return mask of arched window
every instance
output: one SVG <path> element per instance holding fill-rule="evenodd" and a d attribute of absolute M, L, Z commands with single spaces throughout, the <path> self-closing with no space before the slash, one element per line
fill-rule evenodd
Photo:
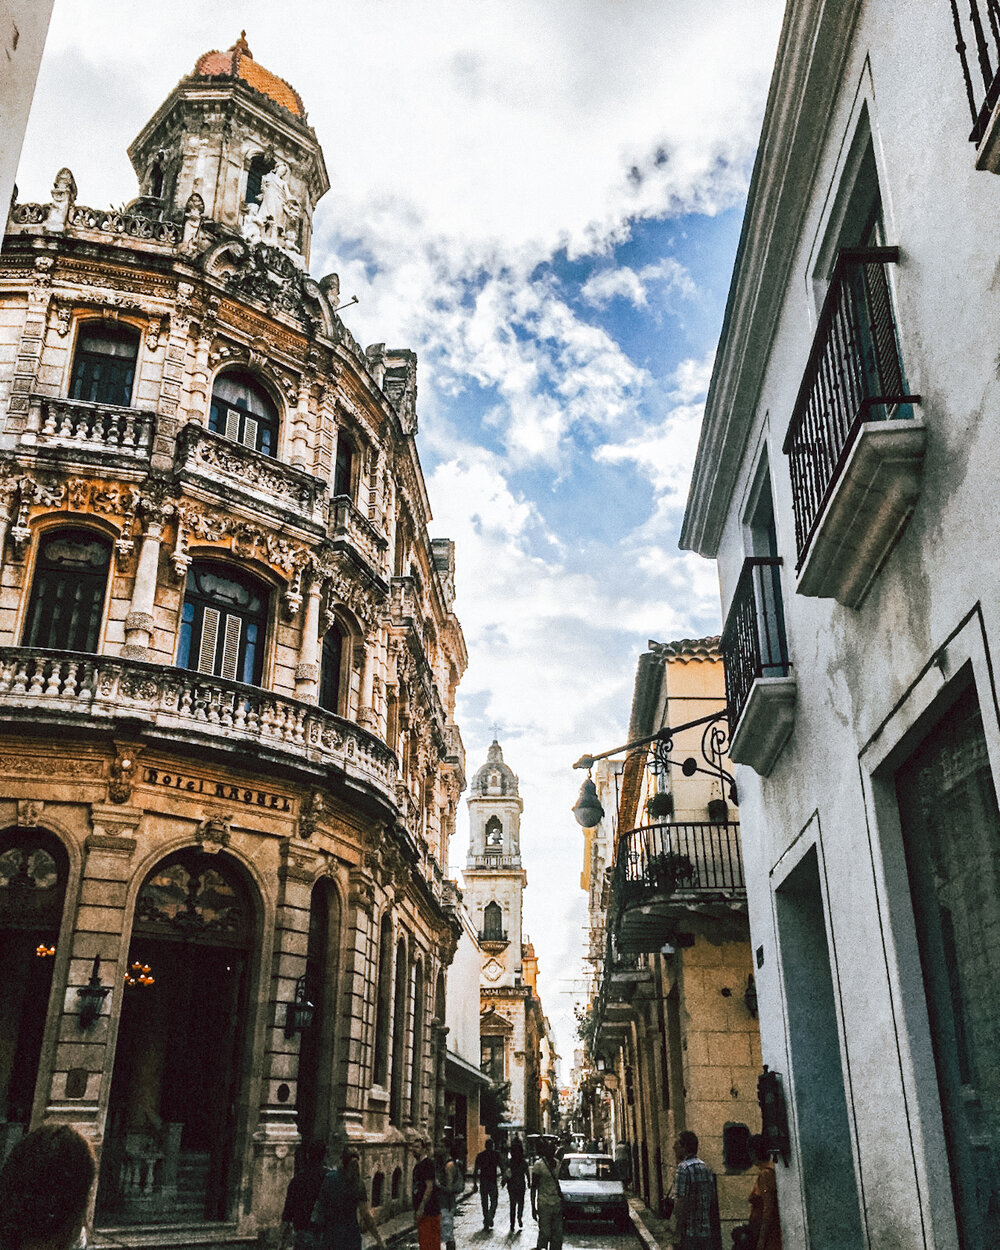
<path fill-rule="evenodd" d="M 483 938 L 487 940 L 504 940 L 502 908 L 494 901 L 486 905 L 484 912 L 484 921 Z"/>
<path fill-rule="evenodd" d="M 422 960 L 418 958 L 415 963 L 414 972 L 414 993 L 412 1039 L 411 1086 L 411 1121 L 416 1124 L 420 1124 L 422 1108 L 422 1082 L 425 1008 L 424 999 L 425 992 L 423 966 Z"/>
<path fill-rule="evenodd" d="M 353 447 L 348 437 L 341 430 L 338 434 L 337 448 L 333 484 L 333 496 L 353 496 L 352 483 L 354 452 Z"/>
<path fill-rule="evenodd" d="M 230 371 L 218 376 L 213 387 L 209 425 L 211 430 L 269 456 L 276 455 L 279 417 L 278 410 L 267 391 L 254 376 L 244 371 Z"/>
<path fill-rule="evenodd" d="M 262 677 L 269 594 L 268 589 L 255 579 L 227 565 L 210 563 L 195 563 L 189 569 L 181 624 L 178 666 L 258 686 Z"/>
<path fill-rule="evenodd" d="M 406 941 L 401 937 L 397 943 L 393 1014 L 392 1059 L 389 1116 L 390 1123 L 399 1126 L 402 1120 L 404 1064 L 406 1051 L 407 979 L 408 966 Z"/>
<path fill-rule="evenodd" d="M 88 321 L 80 327 L 73 363 L 70 388 L 70 398 L 104 404 L 127 407 L 131 405 L 133 384 L 140 339 L 139 330 L 121 322 Z"/>
<path fill-rule="evenodd" d="M 13 828 L 0 833 L 0 958 L 5 973 L 0 978 L 0 1122 L 5 1122 L 7 1145 L 17 1140 L 11 1126 L 20 1125 L 26 1130 L 30 1121 L 50 995 L 68 871 L 68 858 L 62 845 L 49 834 L 39 830 Z"/>
<path fill-rule="evenodd" d="M 498 817 L 492 815 L 487 822 L 485 827 L 486 841 L 486 847 L 491 848 L 500 849 L 502 845 L 502 823 Z"/>
<path fill-rule="evenodd" d="M 164 187 L 164 175 L 162 163 L 158 158 L 154 163 L 150 172 L 149 189 L 149 195 L 154 198 L 162 198 Z"/>
<path fill-rule="evenodd" d="M 259 203 L 261 198 L 263 177 L 274 168 L 273 162 L 262 154 L 257 154 L 251 160 L 248 171 L 245 199 L 246 204 Z"/>
<path fill-rule="evenodd" d="M 92 531 L 77 529 L 61 529 L 45 535 L 40 542 L 27 614 L 23 646 L 91 653 L 97 650 L 111 555 L 111 542 Z"/>
<path fill-rule="evenodd" d="M 349 655 L 349 640 L 343 628 L 338 622 L 334 621 L 323 638 L 321 660 L 319 695 L 319 703 L 322 708 L 336 714 L 342 714 L 342 693 L 346 693 L 341 677 L 345 657 Z"/>

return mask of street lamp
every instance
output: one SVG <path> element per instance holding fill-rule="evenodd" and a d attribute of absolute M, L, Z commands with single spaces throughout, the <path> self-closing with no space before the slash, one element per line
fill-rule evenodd
<path fill-rule="evenodd" d="M 103 987 L 100 980 L 100 954 L 94 957 L 90 978 L 86 984 L 78 988 L 77 995 L 80 1002 L 78 1017 L 80 1029 L 87 1032 L 97 1021 L 105 998 L 110 991 L 110 987 Z"/>
<path fill-rule="evenodd" d="M 573 765 L 574 769 L 587 769 L 588 777 L 572 810 L 577 822 L 584 828 L 594 828 L 605 815 L 589 773 L 596 761 L 623 753 L 627 754 L 644 747 L 650 747 L 656 764 L 664 773 L 671 762 L 675 735 L 694 728 L 703 727 L 701 751 L 704 767 L 694 755 L 687 757 L 679 764 L 685 777 L 701 773 L 719 780 L 734 806 L 738 801 L 735 779 L 723 766 L 728 747 L 729 729 L 727 708 L 675 727 L 664 727 L 656 733 L 594 755 L 584 755 Z"/>

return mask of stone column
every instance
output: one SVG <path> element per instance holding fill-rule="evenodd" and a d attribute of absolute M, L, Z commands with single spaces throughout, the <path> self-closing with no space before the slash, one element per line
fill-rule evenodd
<path fill-rule="evenodd" d="M 339 1101 L 344 1110 L 342 1127 L 345 1137 L 358 1137 L 363 1133 L 367 1091 L 370 1083 L 372 994 L 377 992 L 374 982 L 377 936 L 373 920 L 374 882 L 362 868 L 351 869 L 340 1016 L 342 1032 L 337 1050 L 340 1069 L 338 1076 Z"/>
<path fill-rule="evenodd" d="M 298 661 L 295 672 L 295 694 L 297 698 L 310 702 L 317 702 L 320 667 L 319 669 L 319 644 L 320 586 L 318 579 L 313 578 L 308 585 L 302 615 L 303 620 Z"/>
<path fill-rule="evenodd" d="M 153 613 L 161 542 L 163 537 L 164 525 L 161 517 L 155 516 L 149 519 L 142 540 L 135 577 L 130 610 L 125 620 L 125 642 L 122 653 L 127 659 L 150 660 L 150 646 L 154 625 Z"/>

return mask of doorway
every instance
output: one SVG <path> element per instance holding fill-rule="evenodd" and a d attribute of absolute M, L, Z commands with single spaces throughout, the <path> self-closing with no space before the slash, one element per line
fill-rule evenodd
<path fill-rule="evenodd" d="M 190 848 L 169 857 L 154 869 L 139 891 L 126 972 L 98 1197 L 98 1219 L 107 1224 L 177 1223 L 221 1220 L 228 1217 L 233 1197 L 238 1112 L 247 1025 L 247 987 L 254 926 L 248 886 L 235 860 Z"/>

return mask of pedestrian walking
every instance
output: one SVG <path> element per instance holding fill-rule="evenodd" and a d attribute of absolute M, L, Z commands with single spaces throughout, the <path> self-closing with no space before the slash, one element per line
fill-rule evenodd
<path fill-rule="evenodd" d="M 419 1250 L 441 1250 L 441 1192 L 438 1177 L 438 1168 L 430 1151 L 429 1138 L 420 1142 L 420 1158 L 413 1172 L 412 1185 L 412 1194 L 418 1237 Z"/>
<path fill-rule="evenodd" d="M 42 1247 L 46 1250 L 66 1250 L 86 1242 L 84 1227 L 85 1215 L 96 1172 L 94 1156 L 88 1141 L 69 1126 L 48 1124 L 24 1136 L 12 1149 L 0 1171 L 0 1249 L 5 1250 L 28 1250 L 32 1247 Z"/>
<path fill-rule="evenodd" d="M 715 1173 L 698 1157 L 698 1138 L 691 1130 L 684 1130 L 673 1143 L 677 1165 L 673 1190 L 675 1202 L 674 1212 L 675 1222 L 674 1250 L 716 1250 L 721 1244 L 721 1230 L 719 1222 Z"/>
<path fill-rule="evenodd" d="M 282 1215 L 282 1245 L 288 1245 L 290 1233 L 295 1250 L 313 1250 L 315 1239 L 311 1219 L 326 1171 L 324 1164 L 325 1143 L 313 1141 L 307 1145 L 300 1170 L 293 1177 L 288 1184 Z"/>
<path fill-rule="evenodd" d="M 361 1226 L 373 1236 L 380 1250 L 385 1250 L 385 1244 L 367 1202 L 367 1196 L 360 1172 L 360 1157 L 357 1151 L 350 1147 L 343 1151 L 340 1167 L 327 1172 L 323 1179 L 313 1214 L 316 1250 L 361 1250 Z"/>
<path fill-rule="evenodd" d="M 529 1182 L 529 1172 L 525 1159 L 523 1142 L 516 1135 L 511 1144 L 508 1166 L 507 1185 L 509 1204 L 510 1232 L 514 1233 L 516 1219 L 518 1229 L 523 1227 L 523 1214 L 526 1189 Z"/>
<path fill-rule="evenodd" d="M 538 1236 L 536 1250 L 562 1250 L 563 1236 L 562 1197 L 558 1179 L 559 1164 L 556 1159 L 555 1140 L 543 1138 L 540 1146 L 541 1156 L 531 1168 L 531 1212 L 538 1225 Z"/>
<path fill-rule="evenodd" d="M 749 1234 L 748 1242 L 749 1250 L 782 1250 L 782 1240 L 777 1198 L 775 1167 L 769 1152 L 766 1139 L 757 1133 L 750 1138 L 750 1150 L 757 1166 L 758 1172 L 755 1184 L 749 1196 L 750 1209 Z"/>
<path fill-rule="evenodd" d="M 498 1203 L 498 1179 L 500 1164 L 500 1156 L 496 1149 L 492 1138 L 486 1138 L 485 1149 L 477 1154 L 474 1165 L 473 1178 L 474 1190 L 478 1184 L 483 1215 L 484 1229 L 492 1230 L 494 1218 Z"/>
<path fill-rule="evenodd" d="M 465 1180 L 463 1172 L 458 1162 L 454 1157 L 454 1150 L 449 1151 L 443 1143 L 439 1148 L 438 1156 L 441 1197 L 441 1217 L 440 1236 L 447 1250 L 455 1250 L 455 1241 L 454 1222 L 458 1199 L 464 1191 Z"/>

